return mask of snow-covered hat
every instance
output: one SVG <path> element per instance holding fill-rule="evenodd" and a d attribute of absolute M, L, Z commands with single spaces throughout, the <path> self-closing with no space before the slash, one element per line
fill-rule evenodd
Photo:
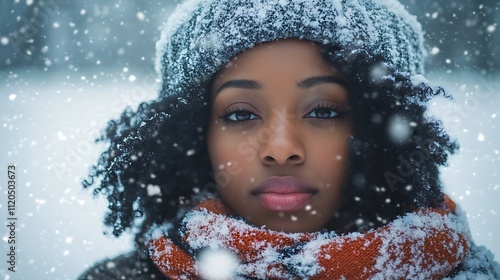
<path fill-rule="evenodd" d="M 161 38 L 157 44 L 157 59 L 156 68 L 162 79 L 162 94 L 176 94 L 197 86 L 201 83 L 207 81 L 233 57 L 244 50 L 251 48 L 257 44 L 287 38 L 298 38 L 325 44 L 332 44 L 352 52 L 363 51 L 371 55 L 381 55 L 385 57 L 387 66 L 411 75 L 423 73 L 423 37 L 420 24 L 397 0 L 188 0 L 178 6 L 167 22 Z"/>

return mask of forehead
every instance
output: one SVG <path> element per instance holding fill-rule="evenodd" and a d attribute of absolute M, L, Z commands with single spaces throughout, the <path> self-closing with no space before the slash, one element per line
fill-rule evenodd
<path fill-rule="evenodd" d="M 262 73 L 264 70 L 271 75 L 281 73 L 284 71 L 293 70 L 299 74 L 321 74 L 327 72 L 335 72 L 332 66 L 327 63 L 323 57 L 321 49 L 319 45 L 313 42 L 295 39 L 285 39 L 261 44 L 260 44 L 239 54 L 234 57 L 218 72 L 214 76 L 211 84 L 215 87 L 225 81 L 235 78 L 244 78 L 248 75 L 254 73 Z"/>

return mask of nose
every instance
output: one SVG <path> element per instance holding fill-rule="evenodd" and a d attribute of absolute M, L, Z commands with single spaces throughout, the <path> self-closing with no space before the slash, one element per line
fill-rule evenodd
<path fill-rule="evenodd" d="M 264 139 L 261 143 L 259 153 L 259 158 L 264 165 L 284 165 L 289 164 L 298 165 L 303 163 L 305 159 L 305 148 L 303 144 L 303 139 L 301 139 L 298 129 L 292 124 L 288 123 L 288 124 L 279 126 L 269 130 L 270 131 L 268 139 Z"/>

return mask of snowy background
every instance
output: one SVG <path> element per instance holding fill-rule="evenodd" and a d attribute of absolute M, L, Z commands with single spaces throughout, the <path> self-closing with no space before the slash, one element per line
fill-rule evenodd
<path fill-rule="evenodd" d="M 111 0 L 104 3 L 94 0 L 68 2 L 61 0 L 0 0 L 0 174 L 5 174 L 8 163 L 17 164 L 18 219 L 17 238 L 17 273 L 6 271 L 6 226 L 0 230 L 2 248 L 0 279 L 74 279 L 96 260 L 113 256 L 131 249 L 131 234 L 116 239 L 103 234 L 106 230 L 101 224 L 107 204 L 103 198 L 93 199 L 90 192 L 82 190 L 80 183 L 103 147 L 92 143 L 109 119 L 117 117 L 125 106 L 136 107 L 139 102 L 155 97 L 157 84 L 153 68 L 154 44 L 160 34 L 159 28 L 175 5 L 176 1 L 129 1 Z M 422 23 L 426 34 L 428 53 L 426 78 L 435 84 L 444 86 L 456 99 L 451 103 L 440 98 L 432 104 L 432 112 L 443 119 L 446 127 L 461 143 L 461 150 L 443 171 L 446 192 L 467 212 L 474 239 L 478 244 L 487 246 L 500 259 L 500 227 L 498 220 L 500 213 L 500 145 L 499 136 L 500 112 L 500 2 L 469 0 L 458 3 L 447 1 L 402 1 Z M 4 224 L 7 215 L 5 185 L 7 177 L 2 175 L 0 187 L 0 219 Z"/>

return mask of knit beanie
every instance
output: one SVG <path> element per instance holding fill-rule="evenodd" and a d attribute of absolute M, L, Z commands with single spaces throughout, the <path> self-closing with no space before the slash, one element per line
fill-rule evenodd
<path fill-rule="evenodd" d="M 160 96 L 179 94 L 197 88 L 202 83 L 206 82 L 232 58 L 238 54 L 258 44 L 288 38 L 296 38 L 336 46 L 350 54 L 363 52 L 371 56 L 384 56 L 384 65 L 404 74 L 413 75 L 423 73 L 423 37 L 420 24 L 397 0 L 187 0 L 176 8 L 165 25 L 161 38 L 157 44 L 157 56 L 156 69 L 160 75 L 162 82 Z"/>

